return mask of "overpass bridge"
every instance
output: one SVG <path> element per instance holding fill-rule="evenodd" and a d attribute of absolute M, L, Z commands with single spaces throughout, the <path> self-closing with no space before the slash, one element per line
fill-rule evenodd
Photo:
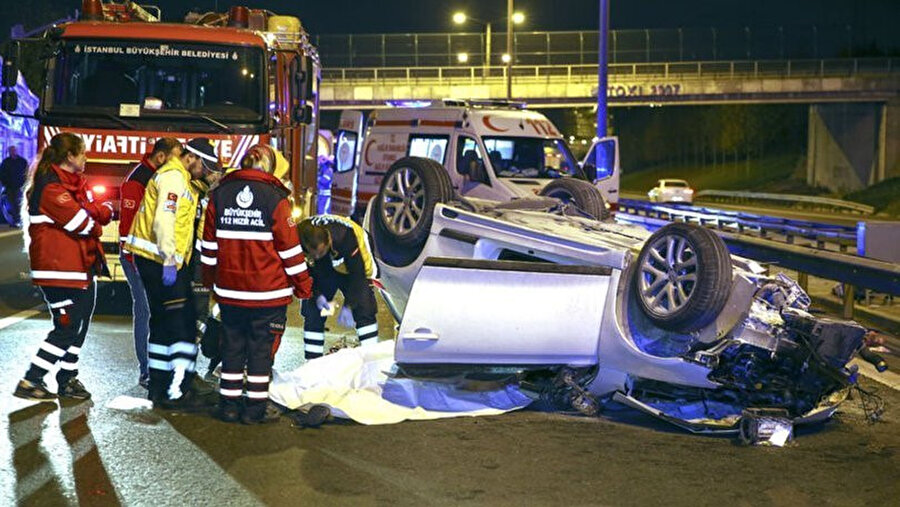
<path fill-rule="evenodd" d="M 795 103 L 809 104 L 807 159 L 807 183 L 839 192 L 857 190 L 900 175 L 900 58 L 830 59 L 616 63 L 609 65 L 609 84 L 606 92 L 610 106 L 636 106 Z M 368 109 L 387 107 L 388 101 L 458 98 L 497 98 L 506 96 L 507 68 L 478 66 L 439 66 L 435 67 L 349 67 L 324 69 L 319 101 L 323 109 L 363 108 Z M 512 98 L 540 108 L 591 106 L 597 103 L 597 64 L 570 64 L 566 65 L 518 65 L 510 68 Z"/>
<path fill-rule="evenodd" d="M 862 59 L 753 60 L 640 63 L 609 64 L 609 85 L 606 91 L 611 106 L 683 104 L 756 103 L 895 102 L 900 94 L 900 58 L 868 58 Z M 341 109 L 349 107 L 384 108 L 388 100 L 429 100 L 445 98 L 497 98 L 506 96 L 507 71 L 512 81 L 512 98 L 539 107 L 575 107 L 597 104 L 597 64 L 570 64 L 566 65 L 520 65 L 512 67 L 460 66 L 416 67 L 361 67 L 325 68 L 319 100 L 324 109 Z"/>

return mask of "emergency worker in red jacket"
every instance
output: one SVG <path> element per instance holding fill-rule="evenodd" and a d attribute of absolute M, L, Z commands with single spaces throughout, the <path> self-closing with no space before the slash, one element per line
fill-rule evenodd
<path fill-rule="evenodd" d="M 132 294 L 133 306 L 133 326 L 135 350 L 139 365 L 139 384 L 146 389 L 149 385 L 148 348 L 150 310 L 145 289 L 135 264 L 133 254 L 129 252 L 125 243 L 136 214 L 142 202 L 147 184 L 158 168 L 173 158 L 182 156 L 183 147 L 176 138 L 166 137 L 157 140 L 150 153 L 146 154 L 127 176 L 121 187 L 121 196 L 119 222 L 120 252 L 120 262 Z"/>
<path fill-rule="evenodd" d="M 89 327 L 94 308 L 96 295 L 95 276 L 106 272 L 104 254 L 99 241 L 103 226 L 110 222 L 112 215 L 112 203 L 95 203 L 83 175 L 86 158 L 84 141 L 72 133 L 59 133 L 51 139 L 30 179 L 27 195 L 29 253 L 33 283 L 41 289 L 50 311 L 54 327 L 36 353 L 24 378 L 17 385 L 14 396 L 35 401 L 52 401 L 58 397 L 88 399 L 91 395 L 78 379 L 78 358 Z M 47 372 L 54 369 L 58 362 L 60 367 L 56 377 L 59 386 L 56 394 L 49 391 L 43 380 Z"/>
<path fill-rule="evenodd" d="M 273 174 L 276 156 L 268 145 L 254 145 L 241 161 L 241 169 L 227 174 L 211 193 L 205 214 L 201 256 L 205 284 L 212 287 L 212 292 L 220 307 L 223 327 L 219 416 L 223 421 L 250 424 L 275 421 L 279 415 L 278 410 L 267 410 L 268 390 L 273 359 L 273 346 L 284 332 L 287 305 L 292 301 L 292 295 L 302 299 L 310 297 L 312 284 L 291 212 L 289 192 Z M 241 400 L 245 386 L 247 397 L 242 411 Z"/>

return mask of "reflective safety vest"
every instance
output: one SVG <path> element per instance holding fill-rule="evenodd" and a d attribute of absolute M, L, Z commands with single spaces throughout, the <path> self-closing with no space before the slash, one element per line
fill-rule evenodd
<path fill-rule="evenodd" d="M 154 226 L 159 200 L 164 199 L 164 205 L 160 213 L 171 213 L 174 206 L 175 220 L 175 228 L 174 232 L 175 248 L 174 255 L 177 268 L 181 269 L 190 259 L 193 247 L 195 221 L 197 213 L 200 190 L 197 186 L 191 184 L 191 177 L 179 158 L 175 157 L 159 168 L 147 185 L 144 197 L 126 241 L 126 249 L 136 255 L 163 264 L 164 260 Z M 164 196 L 160 195 L 159 182 L 160 178 L 173 171 L 179 172 L 184 182 L 176 192 L 169 192 Z"/>
<path fill-rule="evenodd" d="M 352 256 L 358 253 L 364 268 L 366 278 L 371 279 L 378 278 L 377 267 L 371 252 L 366 231 L 358 224 L 346 217 L 325 214 L 308 218 L 313 224 L 326 227 L 330 232 L 333 242 L 331 256 L 332 264 L 335 271 L 342 274 L 349 274 L 345 261 L 348 256 Z"/>

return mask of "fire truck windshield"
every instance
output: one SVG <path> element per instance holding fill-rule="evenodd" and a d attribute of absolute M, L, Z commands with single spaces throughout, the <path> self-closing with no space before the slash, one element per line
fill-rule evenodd
<path fill-rule="evenodd" d="M 189 123 L 206 128 L 216 128 L 216 124 L 245 124 L 261 122 L 264 117 L 264 58 L 262 48 L 205 44 L 171 43 L 150 43 L 138 41 L 84 40 L 66 40 L 51 66 L 49 93 L 45 102 L 45 112 L 52 116 L 60 115 L 76 123 L 80 113 L 92 113 L 90 120 L 117 115 L 128 116 L 128 122 L 143 127 L 148 123 Z"/>

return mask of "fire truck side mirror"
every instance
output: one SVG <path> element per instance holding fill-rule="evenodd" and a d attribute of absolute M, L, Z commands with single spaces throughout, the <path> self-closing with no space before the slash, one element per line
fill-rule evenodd
<path fill-rule="evenodd" d="M 11 50 L 4 58 L 2 72 L 2 87 L 11 88 L 16 86 L 19 72 L 13 55 Z"/>
<path fill-rule="evenodd" d="M 313 123 L 313 109 L 311 105 L 307 104 L 295 106 L 293 113 L 293 118 L 296 123 L 307 124 L 307 125 Z"/>
<path fill-rule="evenodd" d="M 0 107 L 2 107 L 2 110 L 9 113 L 15 112 L 17 108 L 18 104 L 18 99 L 16 91 L 3 91 L 0 95 Z"/>

